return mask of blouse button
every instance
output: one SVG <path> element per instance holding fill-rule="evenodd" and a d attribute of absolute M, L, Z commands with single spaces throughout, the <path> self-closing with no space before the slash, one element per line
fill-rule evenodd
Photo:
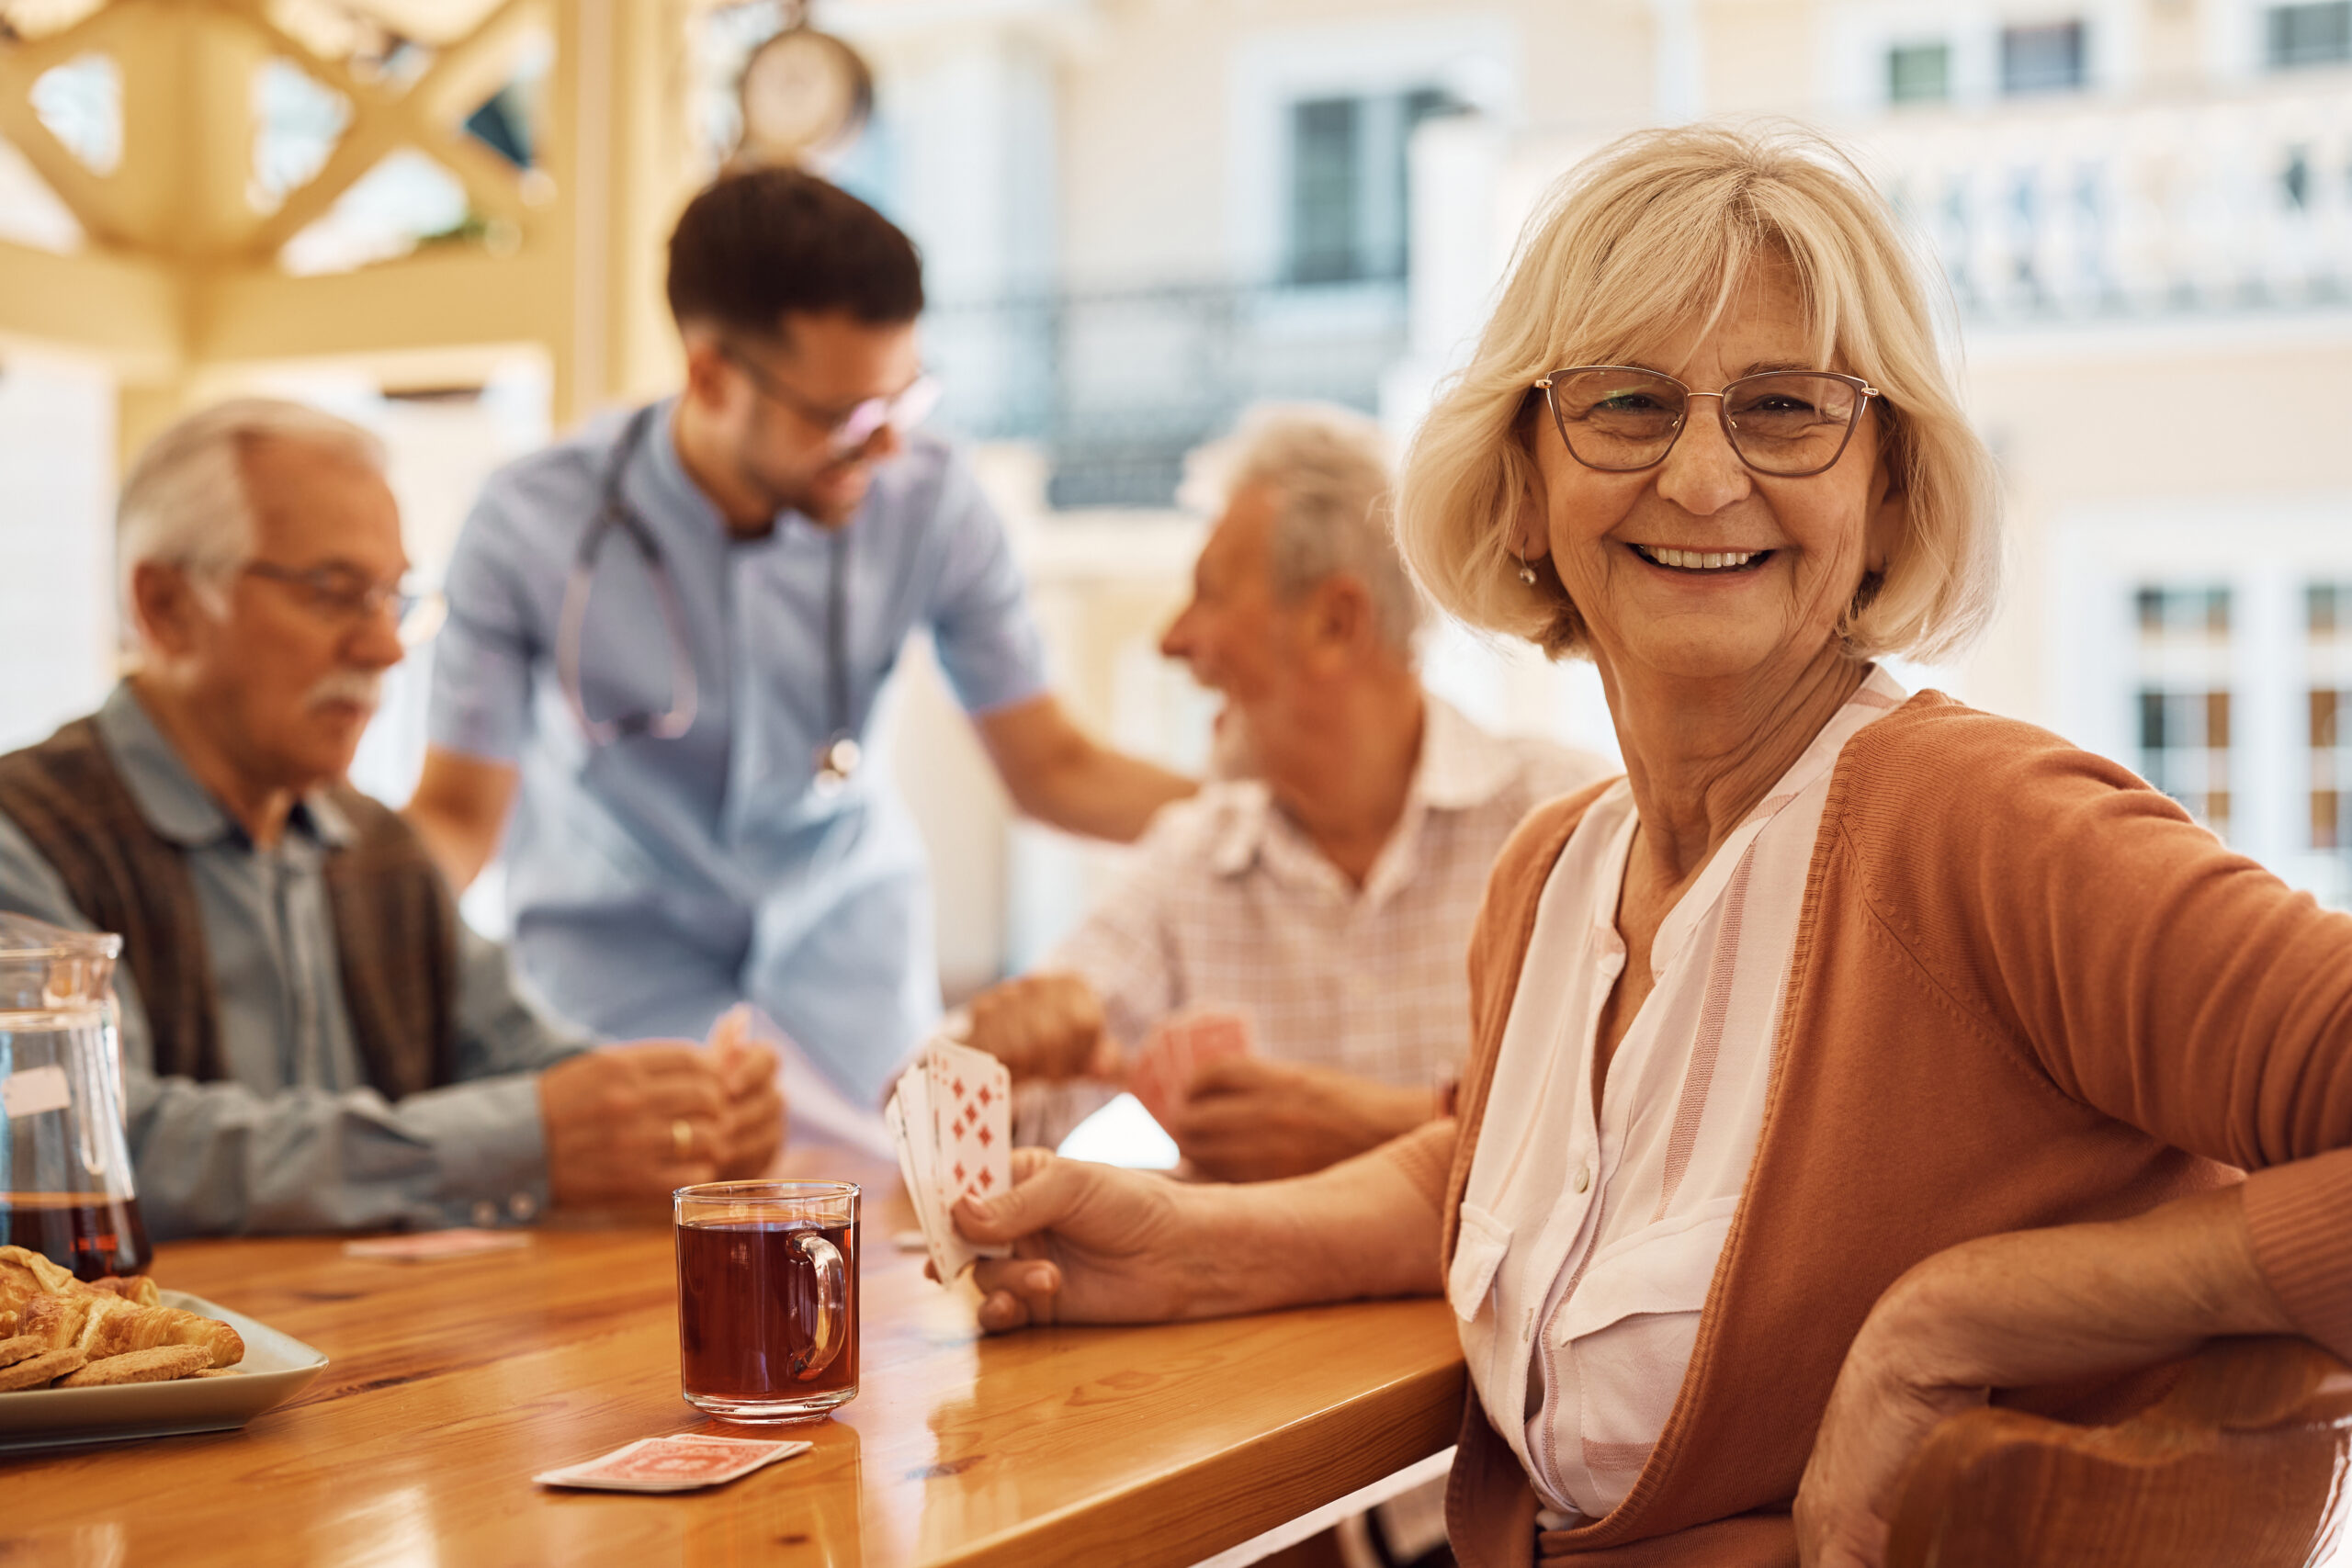
<path fill-rule="evenodd" d="M 1589 1190 L 1591 1181 L 1591 1170 L 1589 1163 L 1578 1167 L 1574 1179 L 1574 1189 L 1577 1193 L 1582 1194 Z"/>

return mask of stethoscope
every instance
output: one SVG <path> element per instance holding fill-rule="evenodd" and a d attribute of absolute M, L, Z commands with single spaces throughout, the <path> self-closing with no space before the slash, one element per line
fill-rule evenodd
<path fill-rule="evenodd" d="M 566 584 L 558 629 L 556 661 L 561 691 L 581 729 L 593 745 L 604 747 L 631 735 L 674 740 L 691 729 L 698 709 L 698 691 L 683 608 L 657 538 L 624 492 L 623 478 L 661 405 L 638 409 L 625 426 L 602 475 L 600 505 L 582 536 Z M 609 719 L 594 719 L 587 711 L 581 676 L 580 643 L 594 583 L 596 558 L 607 535 L 616 529 L 627 535 L 647 565 L 669 641 L 671 703 L 664 713 L 629 713 Z M 821 795 L 836 794 L 849 782 L 862 761 L 862 749 L 851 730 L 847 635 L 847 531 L 831 532 L 826 644 L 829 715 L 828 738 L 816 752 L 813 784 Z"/>

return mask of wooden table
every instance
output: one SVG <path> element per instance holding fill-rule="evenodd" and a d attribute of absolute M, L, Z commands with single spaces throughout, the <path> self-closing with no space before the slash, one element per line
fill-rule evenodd
<path fill-rule="evenodd" d="M 661 1496 L 548 1491 L 528 1477 L 649 1435 L 729 1428 L 705 1419 L 678 1397 L 673 1272 L 667 1228 L 543 1229 L 518 1251 L 427 1265 L 347 1258 L 332 1239 L 220 1241 L 163 1247 L 154 1272 L 161 1283 L 210 1298 L 319 1347 L 333 1363 L 303 1396 L 233 1434 L 176 1438 L 0 1461 L 0 1561 L 75 1564 L 1191 1564 L 1435 1452 L 1453 1440 L 1464 1374 L 1451 1316 L 1437 1300 L 1351 1304 L 1198 1324 L 1124 1329 L 1059 1328 L 985 1339 L 975 1330 L 971 1286 L 944 1292 L 888 1240 L 906 1214 L 895 1194 L 864 1220 L 862 1394 L 831 1419 L 781 1429 L 817 1449 L 712 1492 Z"/>

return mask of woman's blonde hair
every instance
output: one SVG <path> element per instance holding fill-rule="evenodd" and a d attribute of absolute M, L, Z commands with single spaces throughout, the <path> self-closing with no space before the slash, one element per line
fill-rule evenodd
<path fill-rule="evenodd" d="M 1713 324 L 1759 257 L 1782 259 L 1794 272 L 1821 367 L 1839 367 L 1877 387 L 1883 454 L 1908 504 L 1905 535 L 1840 621 L 1839 633 L 1858 656 L 1902 652 L 1931 660 L 1964 645 L 1990 615 L 2000 559 L 1997 482 L 1990 455 L 1961 412 L 1939 349 L 1928 288 L 1891 212 L 1850 159 L 1820 135 L 1792 126 L 1702 126 L 1637 132 L 1620 139 L 1565 175 L 1524 231 L 1503 293 L 1469 364 L 1441 393 L 1411 443 L 1398 489 L 1399 549 L 1436 604 L 1474 626 L 1530 638 L 1556 658 L 1584 650 L 1585 626 L 1549 570 L 1532 588 L 1520 581 L 1512 540 L 1521 502 L 1533 488 L 1536 460 L 1523 440 L 1532 383 L 1563 366 L 1625 362 L 1696 323 Z"/>

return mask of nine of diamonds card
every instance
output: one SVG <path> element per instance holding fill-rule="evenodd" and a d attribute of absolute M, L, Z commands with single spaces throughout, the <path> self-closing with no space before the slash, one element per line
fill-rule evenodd
<path fill-rule="evenodd" d="M 1010 1256 L 1009 1245 L 977 1247 L 955 1230 L 950 1211 L 965 1196 L 986 1198 L 1010 1185 L 1011 1089 L 1008 1069 L 990 1055 L 935 1036 L 920 1059 L 902 1075 L 886 1116 L 897 1147 L 902 1174 L 935 1270 L 942 1281 L 950 1281 L 977 1257 Z"/>

